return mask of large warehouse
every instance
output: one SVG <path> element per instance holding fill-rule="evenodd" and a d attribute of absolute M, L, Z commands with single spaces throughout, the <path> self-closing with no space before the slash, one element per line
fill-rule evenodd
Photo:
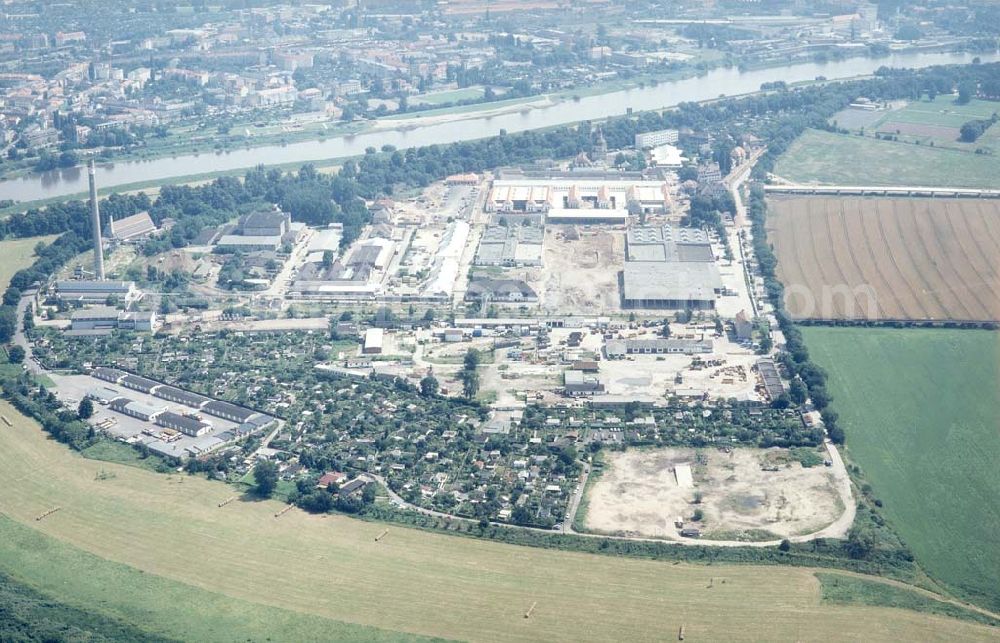
<path fill-rule="evenodd" d="M 498 180 L 494 181 L 484 206 L 487 211 L 501 213 L 560 212 L 563 217 L 570 216 L 566 211 L 581 210 L 592 214 L 596 210 L 614 210 L 616 218 L 620 212 L 628 210 L 654 213 L 670 211 L 671 195 L 670 185 L 663 181 L 611 179 L 581 177 L 571 178 Z"/>
<path fill-rule="evenodd" d="M 626 236 L 626 257 L 623 276 L 623 305 L 630 308 L 712 310 L 723 287 L 708 234 L 702 230 L 665 225 L 656 227 L 638 226 L 629 229 Z"/>

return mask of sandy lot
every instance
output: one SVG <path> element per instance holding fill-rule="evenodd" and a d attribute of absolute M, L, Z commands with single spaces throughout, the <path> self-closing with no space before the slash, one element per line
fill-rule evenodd
<path fill-rule="evenodd" d="M 763 471 L 761 463 L 777 461 L 781 450 L 737 449 L 727 453 L 714 449 L 658 449 L 628 451 L 608 454 L 606 470 L 590 491 L 585 525 L 590 530 L 618 534 L 680 539 L 674 521 L 681 518 L 687 526 L 701 529 L 703 539 L 736 540 L 765 540 L 811 533 L 831 524 L 843 510 L 829 469 L 823 466 L 804 468 L 797 462 L 780 463 L 777 471 Z M 689 463 L 695 480 L 693 488 L 679 487 L 674 467 Z M 691 516 L 698 508 L 705 514 L 701 522 L 691 522 Z M 702 502 L 694 503 L 699 493 Z"/>
<path fill-rule="evenodd" d="M 625 241 L 623 231 L 580 226 L 548 225 L 545 230 L 543 268 L 526 271 L 529 284 L 538 292 L 543 310 L 571 314 L 594 314 L 620 311 L 619 272 L 623 269 Z"/>

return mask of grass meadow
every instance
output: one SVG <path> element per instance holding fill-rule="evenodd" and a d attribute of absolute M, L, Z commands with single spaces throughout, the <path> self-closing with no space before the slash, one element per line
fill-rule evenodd
<path fill-rule="evenodd" d="M 0 241 L 0 255 L 3 259 L 0 263 L 0 292 L 7 289 L 10 280 L 17 271 L 30 265 L 34 257 L 34 248 L 40 242 L 49 243 L 55 239 L 56 235 Z"/>
<path fill-rule="evenodd" d="M 977 155 L 972 152 L 900 142 L 880 140 L 862 136 L 837 134 L 818 130 L 808 130 L 794 141 L 776 164 L 774 173 L 793 182 L 841 185 L 857 185 L 880 186 L 904 185 L 936 187 L 996 188 L 1000 170 L 1000 155 Z"/>
<path fill-rule="evenodd" d="M 916 611 L 824 603 L 814 570 L 805 568 L 686 564 L 526 548 L 333 516 L 311 516 L 296 509 L 274 518 L 282 503 L 238 500 L 219 508 L 233 488 L 197 477 L 157 474 L 136 467 L 86 460 L 44 436 L 38 426 L 0 401 L 0 410 L 14 425 L 0 429 L 0 479 L 4 517 L 0 522 L 0 570 L 72 605 L 84 605 L 186 640 L 290 640 L 392 638 L 391 632 L 465 640 L 638 640 L 675 633 L 683 624 L 688 635 L 703 640 L 879 639 L 934 640 L 991 640 L 996 630 L 980 624 Z M 55 506 L 61 509 L 39 521 L 34 518 Z M 531 619 L 523 614 L 534 603 Z"/>
<path fill-rule="evenodd" d="M 882 511 L 913 551 L 922 567 L 935 579 L 959 594 L 995 611 L 1000 609 L 1000 470 L 1000 409 L 997 402 L 1000 391 L 1000 336 L 996 332 L 968 330 L 805 327 L 802 331 L 814 360 L 829 372 L 828 386 L 845 432 L 850 458 L 860 466 L 873 488 L 874 495 L 885 503 Z"/>

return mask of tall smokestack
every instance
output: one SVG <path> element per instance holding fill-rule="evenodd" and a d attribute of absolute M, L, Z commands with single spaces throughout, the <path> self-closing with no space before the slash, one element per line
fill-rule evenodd
<path fill-rule="evenodd" d="M 89 181 L 94 250 L 94 266 L 95 278 L 104 281 L 105 277 L 103 251 L 100 218 L 96 182 L 96 170 L 95 163 L 92 159 L 89 166 Z"/>

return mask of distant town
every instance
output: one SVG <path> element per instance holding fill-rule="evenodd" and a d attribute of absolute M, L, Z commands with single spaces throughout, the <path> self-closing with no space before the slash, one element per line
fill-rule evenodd
<path fill-rule="evenodd" d="M 153 157 L 184 152 L 228 149 L 327 137 L 372 127 L 378 118 L 391 118 L 382 126 L 400 126 L 395 120 L 423 116 L 459 118 L 474 105 L 503 110 L 528 109 L 579 95 L 697 75 L 716 67 L 750 68 L 803 61 L 822 62 L 856 56 L 879 57 L 902 51 L 993 51 L 997 43 L 972 27 L 979 19 L 989 19 L 988 8 L 860 3 L 842 0 L 821 2 L 628 3 L 596 0 L 561 6 L 559 2 L 499 3 L 464 0 L 437 3 L 384 1 L 295 4 L 134 3 L 114 0 L 101 6 L 106 16 L 94 16 L 80 5 L 21 1 L 8 3 L 0 21 L 0 176 L 70 167 L 90 159 L 107 160 L 123 156 Z"/>

